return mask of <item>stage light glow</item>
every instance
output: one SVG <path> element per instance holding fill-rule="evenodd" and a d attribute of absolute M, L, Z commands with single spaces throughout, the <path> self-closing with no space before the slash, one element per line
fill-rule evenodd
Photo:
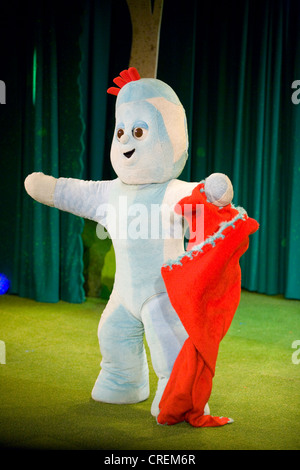
<path fill-rule="evenodd" d="M 8 278 L 5 275 L 5 274 L 0 273 L 0 295 L 6 294 L 10 286 L 10 282 Z"/>

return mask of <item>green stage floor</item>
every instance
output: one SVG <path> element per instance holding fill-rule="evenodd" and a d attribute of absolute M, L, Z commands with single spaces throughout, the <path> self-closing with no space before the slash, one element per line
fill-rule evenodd
<path fill-rule="evenodd" d="M 0 364 L 0 446 L 36 449 L 173 450 L 224 449 L 300 449 L 300 362 L 300 301 L 285 300 L 280 296 L 267 296 L 243 291 L 239 308 L 227 336 L 223 340 L 220 347 L 212 394 L 209 402 L 212 414 L 234 418 L 234 423 L 220 428 L 194 428 L 185 422 L 172 426 L 159 426 L 150 413 L 151 401 L 155 393 L 156 379 L 150 363 L 151 396 L 147 401 L 134 405 L 112 405 L 94 402 L 89 396 L 99 371 L 100 356 L 97 337 L 98 322 L 105 304 L 98 299 L 89 299 L 83 304 L 44 304 L 14 296 L 0 296 L 0 339 L 6 344 L 6 364 Z M 298 349 L 293 349 L 292 344 L 299 339 Z"/>

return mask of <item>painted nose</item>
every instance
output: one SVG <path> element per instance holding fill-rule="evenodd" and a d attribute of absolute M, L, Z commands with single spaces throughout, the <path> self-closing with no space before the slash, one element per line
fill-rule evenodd
<path fill-rule="evenodd" d="M 129 138 L 129 137 L 128 135 L 124 133 L 119 140 L 122 144 L 126 144 L 128 142 Z"/>

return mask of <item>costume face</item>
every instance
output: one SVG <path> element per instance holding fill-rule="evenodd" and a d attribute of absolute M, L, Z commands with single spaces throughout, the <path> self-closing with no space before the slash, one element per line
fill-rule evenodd
<path fill-rule="evenodd" d="M 125 86 L 119 94 L 116 109 L 116 125 L 111 150 L 111 160 L 113 168 L 121 181 L 127 184 L 138 184 L 161 183 L 177 177 L 183 169 L 187 156 L 187 148 L 188 144 L 185 114 L 182 105 L 170 101 L 159 94 L 160 81 L 151 79 L 145 79 Z M 153 83 L 158 82 L 157 96 L 153 96 Z M 147 80 L 150 80 L 152 85 L 150 97 Z M 134 97 L 139 98 L 134 101 Z M 143 100 L 143 91 L 145 96 Z"/>

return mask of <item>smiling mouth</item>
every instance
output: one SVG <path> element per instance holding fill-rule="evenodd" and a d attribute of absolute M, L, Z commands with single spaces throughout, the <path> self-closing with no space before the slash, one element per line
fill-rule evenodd
<path fill-rule="evenodd" d="M 126 158 L 130 158 L 133 154 L 135 151 L 135 149 L 132 150 L 124 153 L 123 154 Z"/>

